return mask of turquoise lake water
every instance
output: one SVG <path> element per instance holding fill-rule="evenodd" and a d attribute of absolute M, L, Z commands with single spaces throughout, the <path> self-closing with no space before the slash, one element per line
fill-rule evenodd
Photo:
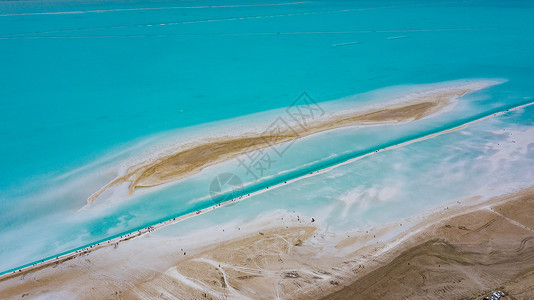
<path fill-rule="evenodd" d="M 0 1 L 0 193 L 0 271 L 6 271 L 213 204 L 208 193 L 213 176 L 228 171 L 238 174 L 251 191 L 384 147 L 449 128 L 500 110 L 534 100 L 534 2 L 526 1 L 158 1 L 113 2 L 109 1 Z M 181 228 L 204 226 L 208 219 L 218 222 L 244 215 L 251 218 L 263 211 L 279 209 L 301 210 L 303 214 L 321 216 L 323 221 L 340 230 L 408 216 L 415 210 L 428 208 L 487 189 L 494 180 L 495 195 L 533 184 L 534 146 L 530 141 L 533 109 L 529 108 L 480 122 L 467 129 L 377 155 L 254 197 L 229 208 L 187 221 Z M 344 129 L 300 140 L 257 182 L 250 177 L 232 160 L 160 190 L 123 201 L 100 203 L 81 211 L 88 197 L 116 176 L 119 168 L 149 150 L 194 132 L 225 131 L 239 117 L 240 124 L 254 126 L 260 119 L 267 122 L 281 115 L 304 90 L 325 108 L 336 105 L 351 107 L 384 101 L 400 94 L 454 80 L 503 80 L 501 84 L 468 95 L 452 110 L 437 117 L 403 125 Z M 497 140 L 520 146 L 518 141 L 497 133 L 504 129 L 524 138 L 524 148 L 502 149 L 491 145 Z M 428 174 L 433 183 L 420 187 L 421 174 Z M 346 197 L 362 205 L 342 206 Z M 500 163 L 491 158 L 501 151 L 505 153 Z M 378 200 L 388 195 L 396 201 Z M 379 92 L 351 97 L 374 90 Z"/>

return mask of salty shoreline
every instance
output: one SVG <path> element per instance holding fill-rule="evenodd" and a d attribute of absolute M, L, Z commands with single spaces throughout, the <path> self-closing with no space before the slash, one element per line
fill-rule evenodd
<path fill-rule="evenodd" d="M 439 298 L 476 299 L 489 295 L 492 291 L 501 290 L 513 299 L 529 299 L 533 297 L 534 261 L 532 254 L 534 247 L 534 222 L 529 217 L 534 211 L 534 186 L 513 193 L 493 198 L 465 209 L 460 201 L 452 206 L 447 206 L 444 211 L 427 217 L 428 223 L 414 234 L 410 234 L 377 262 L 373 268 L 361 274 L 356 279 L 321 299 L 354 299 L 354 297 L 391 299 L 402 298 L 432 299 Z M 382 288 L 387 284 L 388 289 Z"/>
<path fill-rule="evenodd" d="M 88 253 L 93 250 L 115 244 L 115 243 L 145 234 L 157 228 L 163 227 L 222 206 L 230 204 L 234 202 L 242 201 L 250 197 L 276 188 L 299 180 L 325 172 L 342 165 L 364 158 L 377 152 L 389 150 L 407 145 L 453 131 L 463 128 L 468 125 L 488 118 L 498 116 L 508 112 L 523 108 L 534 104 L 534 102 L 492 113 L 488 115 L 462 125 L 443 131 L 402 143 L 394 145 L 368 153 L 364 155 L 342 162 L 336 165 L 327 167 L 297 178 L 290 180 L 238 197 L 219 204 L 184 215 L 175 217 L 165 221 L 137 230 L 124 234 L 120 236 L 91 245 L 77 250 L 73 250 L 53 257 L 44 259 L 42 262 L 36 262 L 33 264 L 24 266 L 0 275 L 0 280 L 22 272 L 22 274 L 54 264 L 60 261 L 65 261 L 77 256 Z"/>
<path fill-rule="evenodd" d="M 386 103 L 381 107 L 369 107 L 358 110 L 339 112 L 308 122 L 305 127 L 294 124 L 288 131 L 281 133 L 246 133 L 233 137 L 227 137 L 211 138 L 184 145 L 169 153 L 147 160 L 129 168 L 126 172 L 103 187 L 88 198 L 88 206 L 107 190 L 117 185 L 128 184 L 128 192 L 130 196 L 139 188 L 153 187 L 179 180 L 197 173 L 205 168 L 221 162 L 226 161 L 248 152 L 273 146 L 298 139 L 314 134 L 339 128 L 358 125 L 376 125 L 392 123 L 411 122 L 436 114 L 448 107 L 465 94 L 482 89 L 495 84 L 495 82 L 479 82 L 420 92 L 407 100 L 393 103 Z"/>
<path fill-rule="evenodd" d="M 468 297 L 503 286 L 506 293 L 518 295 L 529 295 L 528 282 L 533 275 L 522 269 L 534 268 L 534 257 L 527 255 L 534 247 L 529 238 L 534 234 L 534 223 L 528 217 L 534 206 L 534 186 L 519 191 L 480 202 L 480 197 L 462 199 L 419 216 L 372 228 L 362 228 L 347 232 L 329 232 L 306 216 L 287 213 L 269 216 L 232 231 L 227 227 L 207 229 L 197 242 L 194 237 L 150 236 L 153 228 L 141 235 L 134 235 L 116 246 L 96 247 L 69 259 L 62 259 L 47 266 L 0 278 L 0 293 L 1 297 L 57 295 L 62 293 L 83 298 L 90 293 L 99 297 L 139 298 L 156 297 L 163 291 L 165 295 L 176 297 L 189 296 L 271 298 L 278 295 L 283 298 L 302 299 L 308 298 L 349 299 L 357 294 L 372 298 L 388 299 L 400 294 L 414 298 L 426 295 L 442 296 L 443 282 L 447 283 L 446 294 L 456 297 Z M 419 270 L 422 275 L 388 277 L 391 272 L 408 272 L 413 269 Z M 387 291 L 369 281 L 390 280 Z M 407 288 L 403 278 L 420 287 L 415 291 Z M 495 266 L 481 273 L 477 269 L 492 265 L 492 260 L 497 260 Z M 413 260 L 428 256 L 445 259 L 438 262 L 431 259 Z M 89 279 L 94 283 L 89 286 L 85 284 Z M 513 260 L 518 255 L 519 263 Z M 451 277 L 448 282 L 443 276 Z"/>

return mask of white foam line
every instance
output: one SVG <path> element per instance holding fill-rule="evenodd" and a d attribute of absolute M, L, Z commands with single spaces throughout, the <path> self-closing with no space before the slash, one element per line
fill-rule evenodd
<path fill-rule="evenodd" d="M 164 25 L 170 25 L 193 24 L 201 23 L 218 22 L 227 21 L 250 20 L 269 18 L 288 17 L 323 14 L 368 10 L 370 10 L 366 8 L 362 8 L 360 9 L 347 9 L 339 10 L 321 11 L 303 12 L 283 14 L 266 15 L 246 16 L 226 18 L 212 19 L 206 19 L 185 21 L 175 22 L 168 22 L 163 24 L 159 23 L 142 24 L 122 25 L 99 27 L 78 28 L 57 30 L 38 31 L 30 32 L 12 33 L 8 35 L 12 36 L 24 34 L 38 34 L 55 33 L 76 31 L 89 30 L 115 29 L 133 27 L 149 26 Z"/>
<path fill-rule="evenodd" d="M 73 14 L 96 13 L 116 12 L 129 11 L 157 10 L 178 9 L 195 9 L 218 8 L 224 8 L 247 7 L 270 6 L 294 5 L 308 3 L 311 1 L 300 1 L 298 2 L 272 3 L 262 4 L 245 4 L 223 5 L 217 5 L 213 6 L 209 5 L 197 6 L 181 6 L 159 7 L 130 8 L 107 9 L 93 10 L 62 11 L 54 12 L 44 12 L 24 13 L 4 14 L 0 14 L 0 17 L 19 16 L 46 15 L 62 15 L 66 14 L 68 15 Z"/>
<path fill-rule="evenodd" d="M 395 37 L 388 37 L 387 40 L 391 40 L 398 39 L 408 38 L 408 36 L 397 36 Z"/>
<path fill-rule="evenodd" d="M 282 3 L 262 4 L 245 4 L 227 5 L 211 6 L 209 6 L 214 8 L 229 7 L 245 7 L 264 6 L 272 6 L 289 5 L 302 4 L 306 3 L 310 3 L 312 1 L 302 1 L 298 2 L 292 2 Z"/>
<path fill-rule="evenodd" d="M 95 13 L 115 12 L 122 11 L 156 10 L 175 9 L 195 9 L 218 8 L 248 7 L 267 6 L 274 6 L 293 5 L 309 3 L 312 1 L 300 1 L 296 2 L 277 3 L 259 4 L 245 4 L 223 5 L 219 5 L 211 6 L 207 5 L 199 6 L 178 6 L 164 7 L 142 8 L 126 8 L 94 10 L 60 11 L 62 12 L 46 12 L 24 13 L 4 14 L 0 14 L 0 17 L 13 16 L 42 15 L 51 15 L 72 14 Z M 412 7 L 452 3 L 454 2 L 442 2 L 444 3 L 422 4 L 405 5 L 374 7 L 362 8 L 346 9 L 331 11 L 325 11 L 328 12 L 343 12 L 360 11 L 380 9 L 397 8 Z M 325 13 L 323 12 L 309 12 L 312 13 Z"/>
<path fill-rule="evenodd" d="M 494 30 L 498 28 L 445 28 L 441 29 L 423 29 L 401 30 L 364 30 L 342 31 L 308 31 L 286 32 L 246 32 L 238 33 L 234 32 L 228 33 L 183 34 L 156 34 L 134 35 L 98 35 L 76 36 L 1 36 L 0 40 L 21 39 L 72 39 L 95 38 L 132 38 L 155 37 L 165 37 L 200 36 L 239 36 L 262 35 L 301 35 L 324 34 L 343 34 L 366 33 L 377 33 L 410 32 L 436 32 L 459 31 L 473 31 Z"/>
<path fill-rule="evenodd" d="M 347 42 L 345 43 L 334 44 L 332 45 L 333 47 L 344 46 L 358 44 L 361 42 Z"/>
<path fill-rule="evenodd" d="M 311 15 L 325 14 L 345 12 L 349 12 L 369 10 L 388 8 L 397 8 L 415 6 L 419 5 L 409 5 L 407 6 L 392 6 L 367 8 L 344 9 L 340 10 L 318 11 L 283 14 L 252 16 L 237 17 L 216 19 L 198 20 L 175 22 L 169 22 L 164 24 L 171 25 L 190 24 L 212 22 L 226 21 L 247 20 L 268 18 L 287 17 Z M 88 30 L 115 29 L 122 28 L 135 27 L 148 26 L 163 25 L 161 24 L 135 24 L 131 25 L 122 25 L 103 27 L 97 27 L 81 28 L 57 30 L 40 31 L 16 33 L 12 33 L 4 36 L 14 36 L 24 34 L 33 34 L 54 33 L 75 31 Z"/>

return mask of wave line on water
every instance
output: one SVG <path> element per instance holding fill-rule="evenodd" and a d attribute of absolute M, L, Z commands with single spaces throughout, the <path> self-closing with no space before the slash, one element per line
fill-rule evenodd
<path fill-rule="evenodd" d="M 239 16 L 226 18 L 193 20 L 185 21 L 178 21 L 151 23 L 136 24 L 118 25 L 110 26 L 90 27 L 40 31 L 22 32 L 5 34 L 1 36 L 14 36 L 28 34 L 41 34 L 56 33 L 93 30 L 100 30 L 119 29 L 137 27 L 146 27 L 169 26 L 188 24 L 219 22 L 230 21 L 251 20 L 269 18 L 289 17 L 313 15 L 360 11 L 372 10 L 379 9 L 400 8 L 416 6 L 421 6 L 419 5 L 408 5 L 404 6 L 390 6 L 366 8 L 343 9 L 322 11 L 298 12 L 283 14 L 248 16 Z"/>
<path fill-rule="evenodd" d="M 358 44 L 361 42 L 347 42 L 345 43 L 341 43 L 331 45 L 334 47 L 343 46 L 345 46 Z"/>
<path fill-rule="evenodd" d="M 338 31 L 308 31 L 286 32 L 264 32 L 222 33 L 210 33 L 196 34 L 192 33 L 170 34 L 156 34 L 134 35 L 96 35 L 60 36 L 0 36 L 0 40 L 23 39 L 73 39 L 96 38 L 133 38 L 156 37 L 183 37 L 206 36 L 239 36 L 262 35 L 301 35 L 324 34 L 344 34 L 367 33 L 373 33 L 418 32 L 436 32 L 459 31 L 472 31 L 495 30 L 498 28 L 442 28 L 440 29 L 425 29 L 391 30 L 360 30 Z"/>
<path fill-rule="evenodd" d="M 0 14 L 0 17 L 21 16 L 46 15 L 69 15 L 73 14 L 96 13 L 118 12 L 127 11 L 133 11 L 156 10 L 181 9 L 195 9 L 218 8 L 250 7 L 273 6 L 294 5 L 308 3 L 311 1 L 299 1 L 297 2 L 269 3 L 263 4 L 244 4 L 222 5 L 213 5 L 191 6 L 181 6 L 159 7 L 126 8 L 109 9 L 89 10 L 64 11 L 50 12 L 17 13 L 7 14 Z"/>

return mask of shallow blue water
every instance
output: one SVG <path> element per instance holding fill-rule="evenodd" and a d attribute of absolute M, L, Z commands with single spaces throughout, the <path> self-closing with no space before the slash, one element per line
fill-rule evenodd
<path fill-rule="evenodd" d="M 330 142 L 325 144 L 320 137 L 303 141 L 270 171 L 274 174 L 335 155 L 347 155 L 454 125 L 497 108 L 529 101 L 533 96 L 534 55 L 531 50 L 534 45 L 534 4 L 526 1 L 320 1 L 301 2 L 247 1 L 129 2 L 48 2 L 0 2 L 0 163 L 3 172 L 0 178 L 0 244 L 1 270 L 6 270 L 182 213 L 195 210 L 209 202 L 208 186 L 213 174 L 207 173 L 163 190 L 112 206 L 79 212 L 89 195 L 116 175 L 102 170 L 134 155 L 135 149 L 117 155 L 153 135 L 170 130 L 286 107 L 304 90 L 321 102 L 395 85 L 408 85 L 474 78 L 503 78 L 508 82 L 469 96 L 458 109 L 433 120 L 392 130 L 340 131 L 329 134 Z M 336 186 L 338 190 L 355 188 L 345 182 Z M 213 171 L 236 169 L 234 162 Z M 513 119 L 519 124 L 527 115 Z M 88 164 L 84 170 L 69 173 Z"/>

